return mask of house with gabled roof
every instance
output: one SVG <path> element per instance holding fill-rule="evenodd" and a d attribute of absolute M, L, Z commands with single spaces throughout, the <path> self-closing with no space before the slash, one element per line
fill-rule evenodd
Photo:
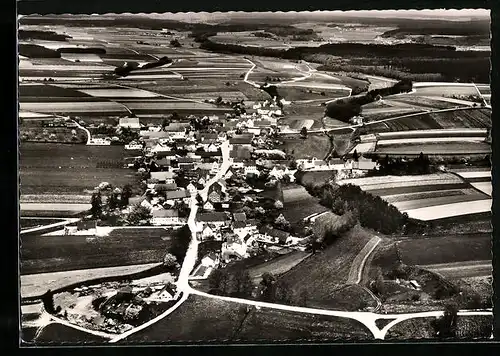
<path fill-rule="evenodd" d="M 191 182 L 187 185 L 187 187 L 186 188 L 190 194 L 191 195 L 195 195 L 197 193 L 197 189 L 195 185 Z"/>
<path fill-rule="evenodd" d="M 151 224 L 157 226 L 168 226 L 177 225 L 185 223 L 184 219 L 179 217 L 178 211 L 173 209 L 162 209 L 158 210 L 153 210 L 152 215 Z"/>
<path fill-rule="evenodd" d="M 245 170 L 245 175 L 249 175 L 254 174 L 258 176 L 260 175 L 260 171 L 257 166 L 255 161 L 247 161 L 246 163 L 245 161 L 244 172 Z"/>
<path fill-rule="evenodd" d="M 247 217 L 246 219 L 246 214 L 244 212 L 241 212 L 237 213 L 233 213 L 233 220 L 239 222 L 245 222 L 246 224 Z"/>
<path fill-rule="evenodd" d="M 277 229 L 272 228 L 267 226 L 263 226 L 260 230 L 260 233 L 265 236 L 277 243 L 284 244 L 288 243 L 289 240 L 290 242 L 290 237 L 291 237 L 290 233 Z"/>
<path fill-rule="evenodd" d="M 228 224 L 229 219 L 226 214 L 225 212 L 202 212 L 204 213 L 199 213 L 197 220 L 203 224 L 212 224 L 218 227 L 220 227 Z"/>
<path fill-rule="evenodd" d="M 210 201 L 206 201 L 203 206 L 203 209 L 209 211 L 213 211 L 215 209 L 214 206 Z"/>

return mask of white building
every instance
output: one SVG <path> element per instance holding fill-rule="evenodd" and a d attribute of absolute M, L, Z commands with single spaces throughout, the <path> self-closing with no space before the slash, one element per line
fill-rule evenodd
<path fill-rule="evenodd" d="M 152 217 L 151 221 L 152 225 L 159 226 L 169 226 L 182 224 L 184 219 L 179 218 L 177 210 L 169 209 L 164 209 L 160 210 L 152 210 Z"/>

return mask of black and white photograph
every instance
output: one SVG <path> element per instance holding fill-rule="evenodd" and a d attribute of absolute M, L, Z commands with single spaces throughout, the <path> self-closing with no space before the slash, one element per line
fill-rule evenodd
<path fill-rule="evenodd" d="M 329 343 L 474 340 L 493 339 L 491 126 L 492 116 L 490 82 L 490 9 L 436 9 L 420 10 L 265 12 L 226 12 L 18 15 L 18 65 L 20 346 L 159 344 L 164 345 L 291 343 Z"/>

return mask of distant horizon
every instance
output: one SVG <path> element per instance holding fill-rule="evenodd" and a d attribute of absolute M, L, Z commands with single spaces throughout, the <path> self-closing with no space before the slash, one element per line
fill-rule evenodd
<path fill-rule="evenodd" d="M 311 20 L 320 19 L 327 17 L 338 18 L 394 18 L 423 19 L 470 20 L 482 18 L 486 19 L 490 17 L 490 9 L 425 9 L 423 10 L 357 10 L 341 11 L 337 10 L 331 11 L 300 11 L 252 12 L 239 11 L 219 12 L 184 12 L 172 13 L 168 12 L 164 13 L 113 13 L 82 15 L 78 14 L 41 14 L 19 15 L 18 18 L 29 16 L 100 16 L 104 17 L 113 16 L 147 16 L 152 18 L 194 22 L 205 21 L 232 20 L 244 19 L 249 17 L 262 18 L 276 18 L 311 17 Z"/>

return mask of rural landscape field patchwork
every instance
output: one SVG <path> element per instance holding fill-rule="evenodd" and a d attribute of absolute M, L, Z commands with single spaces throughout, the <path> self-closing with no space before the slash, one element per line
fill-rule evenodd
<path fill-rule="evenodd" d="M 19 17 L 19 120 L 21 340 L 22 345 L 134 343 L 173 344 L 315 342 L 428 339 L 492 339 L 492 261 L 491 93 L 489 81 L 489 10 L 432 10 L 369 13 L 327 11 L 296 13 L 262 13 L 114 15 L 24 15 Z"/>

